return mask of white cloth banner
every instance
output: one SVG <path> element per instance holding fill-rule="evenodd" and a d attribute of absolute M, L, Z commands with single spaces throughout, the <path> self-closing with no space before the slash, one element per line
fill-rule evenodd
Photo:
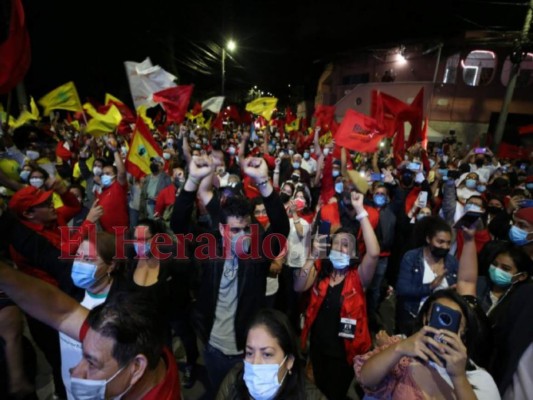
<path fill-rule="evenodd" d="M 202 105 L 202 111 L 208 110 L 213 112 L 214 113 L 219 113 L 223 105 L 225 97 L 223 96 L 217 96 L 208 99 L 202 102 L 201 107 Z"/>
<path fill-rule="evenodd" d="M 124 62 L 130 87 L 132 97 L 136 110 L 140 105 L 145 105 L 149 108 L 157 105 L 152 98 L 152 94 L 168 88 L 177 86 L 175 82 L 176 77 L 157 65 L 153 66 L 149 57 L 140 63 L 128 61 Z"/>

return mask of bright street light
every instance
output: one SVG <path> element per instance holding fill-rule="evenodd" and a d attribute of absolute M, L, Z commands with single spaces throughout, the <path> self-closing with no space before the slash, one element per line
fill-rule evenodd
<path fill-rule="evenodd" d="M 236 48 L 236 42 L 233 40 L 229 40 L 226 46 L 226 47 L 222 47 L 222 66 L 221 64 L 222 70 L 222 75 L 221 90 L 221 94 L 224 95 L 225 83 L 225 77 L 226 73 L 225 68 L 226 48 L 227 48 L 228 51 L 233 52 Z"/>

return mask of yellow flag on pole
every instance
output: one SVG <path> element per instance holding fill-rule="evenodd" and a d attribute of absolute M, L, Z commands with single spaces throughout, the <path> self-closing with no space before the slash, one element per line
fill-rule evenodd
<path fill-rule="evenodd" d="M 254 114 L 263 116 L 266 120 L 270 121 L 272 114 L 276 107 L 278 99 L 274 97 L 262 97 L 254 100 L 246 104 L 246 110 Z"/>
<path fill-rule="evenodd" d="M 138 117 L 134 133 L 131 141 L 126 159 L 125 165 L 128 172 L 135 177 L 139 178 L 146 175 L 151 174 L 150 168 L 151 158 L 154 157 L 162 157 L 163 152 L 158 143 L 153 138 L 142 118 Z"/>
<path fill-rule="evenodd" d="M 41 98 L 38 102 L 44 109 L 43 115 L 48 116 L 52 110 L 59 109 L 77 112 L 79 111 L 83 111 L 82 107 L 74 82 L 71 81 L 53 90 Z"/>
<path fill-rule="evenodd" d="M 83 107 L 92 118 L 88 123 L 86 128 L 86 132 L 96 136 L 111 132 L 113 132 L 118 126 L 122 120 L 122 116 L 120 112 L 117 107 L 113 104 L 109 107 L 108 111 L 104 114 L 98 113 L 90 103 L 86 103 Z"/>
<path fill-rule="evenodd" d="M 22 112 L 14 123 L 12 127 L 17 128 L 23 125 L 32 120 L 36 121 L 39 120 L 39 111 L 37 106 L 33 98 L 34 97 L 30 97 L 30 111 L 26 110 L 22 111 Z"/>

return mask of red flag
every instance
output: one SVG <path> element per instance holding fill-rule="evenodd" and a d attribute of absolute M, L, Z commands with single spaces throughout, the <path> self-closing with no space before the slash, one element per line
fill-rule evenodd
<path fill-rule="evenodd" d="M 501 142 L 498 149 L 498 158 L 506 158 L 515 159 L 528 158 L 529 156 L 530 149 L 523 146 L 512 145 L 505 142 Z"/>
<path fill-rule="evenodd" d="M 286 124 L 290 124 L 292 122 L 296 119 L 296 117 L 293 113 L 290 107 L 288 107 L 290 106 L 286 107 L 285 116 L 285 122 Z"/>
<path fill-rule="evenodd" d="M 375 152 L 384 136 L 380 131 L 376 120 L 363 114 L 359 113 L 354 110 L 348 110 L 335 136 L 335 142 L 337 146 L 343 147 L 360 152 Z"/>
<path fill-rule="evenodd" d="M 234 120 L 236 123 L 240 123 L 240 114 L 238 109 L 236 105 L 230 105 L 225 108 L 223 112 L 225 117 Z"/>
<path fill-rule="evenodd" d="M 408 148 L 413 145 L 419 140 L 421 139 L 421 131 L 423 119 L 423 108 L 424 88 L 422 87 L 415 98 L 412 102 L 408 109 L 402 114 L 403 120 L 409 121 L 411 125 L 411 129 L 408 140 L 407 145 Z"/>
<path fill-rule="evenodd" d="M 396 163 L 398 166 L 403 160 L 405 149 L 405 135 L 403 123 L 398 123 L 396 130 L 396 134 L 393 141 L 393 151 Z"/>
<path fill-rule="evenodd" d="M 202 107 L 200 103 L 198 102 L 196 102 L 191 112 L 192 115 L 195 116 L 202 113 Z"/>
<path fill-rule="evenodd" d="M 316 118 L 315 127 L 320 125 L 321 129 L 323 135 L 332 129 L 331 128 L 333 125 L 336 131 L 337 126 L 335 120 L 335 106 L 317 105 L 313 116 Z"/>
<path fill-rule="evenodd" d="M 214 120 L 212 125 L 213 129 L 220 131 L 224 130 L 223 122 L 224 120 L 223 112 L 219 112 Z"/>
<path fill-rule="evenodd" d="M 172 122 L 181 123 L 184 119 L 192 92 L 195 85 L 179 85 L 179 86 L 168 88 L 153 94 L 153 101 L 160 103 L 167 114 L 167 121 Z"/>
<path fill-rule="evenodd" d="M 522 126 L 518 128 L 518 132 L 520 135 L 524 135 L 531 134 L 533 133 L 533 124 L 529 124 L 529 125 Z"/>
<path fill-rule="evenodd" d="M 428 127 L 428 117 L 426 117 L 424 121 L 424 123 L 420 137 L 421 141 L 422 148 L 427 150 L 428 139 L 427 135 Z"/>
<path fill-rule="evenodd" d="M 26 28 L 24 11 L 21 0 L 11 0 L 11 12 L 8 37 L 0 46 L 0 93 L 7 93 L 22 81 L 29 67 L 31 59 L 29 35 Z"/>

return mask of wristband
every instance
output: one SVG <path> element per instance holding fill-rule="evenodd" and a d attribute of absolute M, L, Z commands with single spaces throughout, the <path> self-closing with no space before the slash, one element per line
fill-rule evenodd
<path fill-rule="evenodd" d="M 257 188 L 258 187 L 264 186 L 268 184 L 269 180 L 267 178 L 267 180 L 257 183 L 256 184 Z"/>
<path fill-rule="evenodd" d="M 369 214 L 368 213 L 366 210 L 362 211 L 361 213 L 357 214 L 356 219 L 359 221 L 361 221 L 363 218 L 368 217 Z"/>

